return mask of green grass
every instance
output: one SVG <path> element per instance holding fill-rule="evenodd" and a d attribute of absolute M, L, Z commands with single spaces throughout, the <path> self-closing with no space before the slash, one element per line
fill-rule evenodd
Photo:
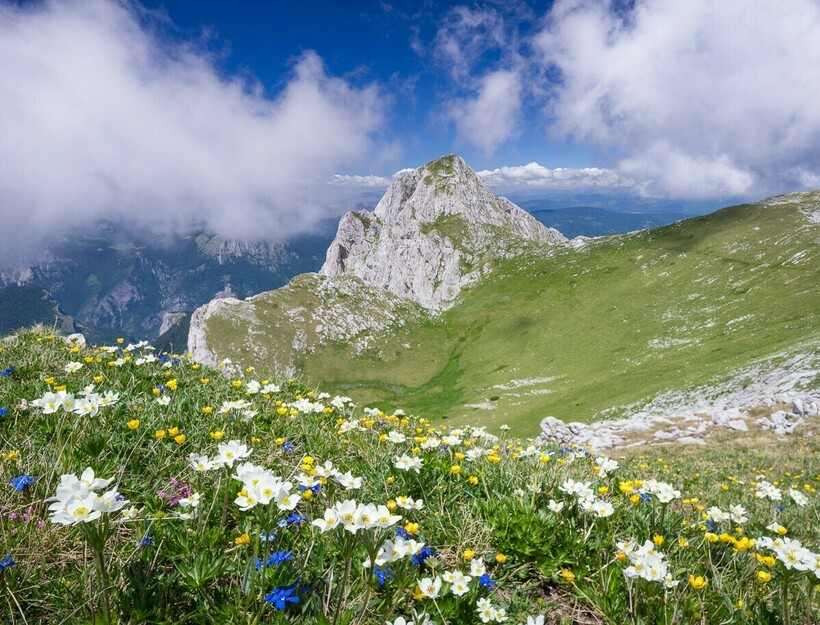
<path fill-rule="evenodd" d="M 590 420 L 610 408 L 645 400 L 670 389 L 689 389 L 713 382 L 738 368 L 803 352 L 816 351 L 820 342 L 819 225 L 810 223 L 797 204 L 818 208 L 820 192 L 810 192 L 776 204 L 742 205 L 652 230 L 594 240 L 581 249 L 547 248 L 496 262 L 491 276 L 464 293 L 456 305 L 439 317 L 408 324 L 372 338 L 373 349 L 363 356 L 348 348 L 315 343 L 300 353 L 298 373 L 310 382 L 331 389 L 348 390 L 357 399 L 449 418 L 451 423 L 508 424 L 519 434 L 534 435 L 543 416 L 552 415 L 565 420 Z M 248 326 L 235 320 L 230 328 L 215 318 L 208 330 L 216 352 L 264 369 L 271 358 L 286 358 L 290 351 L 285 323 L 248 335 Z M 305 291 L 300 306 L 315 306 L 315 296 Z M 285 300 L 274 291 L 268 301 Z M 492 405 L 492 410 L 465 407 Z M 353 314 L 369 314 L 360 308 Z M 262 349 L 267 361 L 255 350 Z"/>
<path fill-rule="evenodd" d="M 530 446 L 532 441 L 431 425 L 429 421 L 342 405 L 297 381 L 274 380 L 279 387 L 256 393 L 265 380 L 250 371 L 217 371 L 180 359 L 143 361 L 150 351 L 72 347 L 42 326 L 7 337 L 0 346 L 0 556 L 0 622 L 6 624 L 247 623 L 380 625 L 416 610 L 430 614 L 440 625 L 478 625 L 478 599 L 504 609 L 512 625 L 542 613 L 548 625 L 648 623 L 733 623 L 777 625 L 818 622 L 815 572 L 785 568 L 784 559 L 761 562 L 775 551 L 739 541 L 775 535 L 767 528 L 774 520 L 815 555 L 820 547 L 820 440 L 799 434 L 785 441 L 766 433 L 722 434 L 707 448 L 660 447 L 624 454 L 602 475 L 597 457 L 578 449 Z M 53 522 L 49 503 L 64 475 L 78 475 L 88 466 L 127 500 L 135 515 L 109 510 L 98 520 L 66 526 Z M 187 459 L 192 452 L 214 459 L 229 439 L 248 448 L 247 462 L 289 483 L 298 502 L 292 511 L 271 503 L 242 510 L 236 500 L 243 488 L 236 464 L 196 472 Z M 383 528 L 322 531 L 310 522 L 347 499 L 393 507 L 401 517 Z M 660 581 L 627 580 L 617 542 L 631 540 L 641 545 L 655 539 L 677 585 L 667 590 Z M 401 526 L 436 553 L 420 563 L 407 556 L 385 565 L 392 575 L 383 586 L 360 564 Z M 417 582 L 453 571 L 471 572 L 465 550 L 484 561 L 494 589 L 483 587 L 475 573 L 465 596 L 455 597 L 446 581 L 437 600 L 417 596 Z M 88 417 L 61 409 L 49 413 L 32 402 L 61 388 L 72 395 L 116 392 L 117 400 Z M 561 488 L 567 478 L 587 483 L 596 502 L 611 505 L 611 515 L 598 517 Z M 315 487 L 316 467 L 328 463 L 361 479 L 360 489 L 346 490 L 332 477 Z M 462 364 L 453 359 L 428 394 L 459 392 Z M 707 525 L 703 512 L 742 504 L 746 519 Z M 182 484 L 199 496 L 196 518 L 170 497 Z M 667 503 L 643 491 L 652 477 L 681 491 Z M 264 596 L 296 582 L 297 601 L 273 607 Z M 777 501 L 755 496 L 756 483 L 771 481 L 781 498 Z M 422 461 L 419 472 L 398 469 L 394 458 L 406 454 Z M 423 500 L 420 510 L 395 507 L 403 495 Z M 265 567 L 254 566 L 276 551 L 293 556 Z M 18 491 L 11 481 L 25 475 L 37 477 Z M 254 414 L 223 407 L 241 399 Z M 688 576 L 704 576 L 706 587 L 693 588 Z M 295 490 L 301 480 L 314 485 L 309 495 Z M 308 518 L 300 523 L 286 521 L 295 512 Z M 548 507 L 553 499 L 565 507 L 557 513 Z M 771 574 L 770 581 L 758 582 L 760 572 Z M 83 366 L 70 373 L 69 361 Z M 323 404 L 305 408 L 304 400 Z M 260 532 L 274 537 L 263 543 Z"/>

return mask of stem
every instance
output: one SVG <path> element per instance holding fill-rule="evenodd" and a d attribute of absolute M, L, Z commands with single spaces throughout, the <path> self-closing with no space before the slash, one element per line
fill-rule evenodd
<path fill-rule="evenodd" d="M 348 549 L 343 549 L 343 553 L 345 553 L 345 566 L 342 578 L 340 582 L 340 588 L 337 609 L 334 615 L 333 625 L 336 625 L 344 604 L 348 581 L 350 573 L 352 561 L 352 554 L 347 553 Z"/>

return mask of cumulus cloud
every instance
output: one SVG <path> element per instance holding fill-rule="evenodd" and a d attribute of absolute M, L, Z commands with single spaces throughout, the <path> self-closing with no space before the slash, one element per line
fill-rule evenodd
<path fill-rule="evenodd" d="M 489 155 L 501 145 L 517 135 L 521 116 L 523 91 L 521 58 L 519 53 L 520 37 L 517 30 L 517 20 L 522 19 L 520 15 L 513 17 L 516 11 L 506 14 L 492 8 L 473 8 L 457 6 L 445 14 L 437 31 L 434 48 L 434 57 L 451 78 L 453 90 L 444 103 L 445 119 L 455 124 L 457 142 L 478 147 Z"/>
<path fill-rule="evenodd" d="M 449 72 L 452 78 L 459 80 L 469 79 L 476 66 L 483 65 L 488 55 L 501 51 L 509 46 L 512 33 L 507 26 L 503 17 L 498 11 L 490 8 L 474 9 L 464 6 L 457 6 L 443 16 L 435 37 L 434 50 L 435 57 L 439 64 Z"/>
<path fill-rule="evenodd" d="M 820 44 L 820 4 L 813 0 L 794 0 L 784 3 L 737 0 L 637 0 L 631 8 L 590 0 L 559 0 L 549 13 L 544 28 L 533 41 L 543 70 L 561 75 L 546 111 L 556 135 L 597 146 L 614 160 L 623 174 L 644 180 L 643 193 L 679 196 L 744 195 L 783 190 L 817 178 L 820 164 Z"/>
<path fill-rule="evenodd" d="M 625 178 L 612 169 L 596 168 L 557 168 L 551 169 L 534 162 L 521 166 L 506 166 L 490 170 L 485 170 L 477 172 L 491 186 L 510 189 L 521 188 L 560 189 L 616 189 L 627 189 L 636 185 L 632 179 Z"/>
<path fill-rule="evenodd" d="M 491 154 L 503 143 L 516 135 L 521 111 L 522 83 L 519 72 L 511 70 L 499 70 L 488 73 L 479 80 L 476 96 L 451 102 L 449 116 L 456 124 L 458 140 L 480 147 L 486 154 Z"/>
<path fill-rule="evenodd" d="M 375 85 L 357 86 L 328 74 L 320 58 L 309 51 L 296 61 L 280 92 L 272 95 L 249 79 L 223 75 L 208 52 L 186 42 L 169 41 L 148 15 L 138 13 L 134 5 L 108 0 L 71 0 L 24 6 L 0 4 L 0 215 L 6 235 L 5 246 L 26 246 L 35 238 L 102 217 L 134 221 L 157 232 L 203 227 L 228 237 L 286 236 L 306 229 L 332 211 L 321 189 L 332 174 L 361 160 L 372 151 L 374 136 L 382 122 L 382 99 Z"/>

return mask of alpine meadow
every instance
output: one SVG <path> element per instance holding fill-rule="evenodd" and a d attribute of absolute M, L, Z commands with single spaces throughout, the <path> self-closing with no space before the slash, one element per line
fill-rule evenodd
<path fill-rule="evenodd" d="M 516 0 L 236 2 L 173 0 L 0 0 L 0 625 L 819 625 L 820 619 L 820 39 L 820 0 Z"/>

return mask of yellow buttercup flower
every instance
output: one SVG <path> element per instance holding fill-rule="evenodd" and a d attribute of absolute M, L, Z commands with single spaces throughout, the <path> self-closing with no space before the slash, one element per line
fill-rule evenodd
<path fill-rule="evenodd" d="M 178 382 L 176 378 L 168 380 L 165 384 L 165 386 L 172 390 L 172 391 L 177 389 L 178 386 Z"/>
<path fill-rule="evenodd" d="M 709 581 L 702 576 L 698 576 L 690 575 L 689 578 L 689 582 L 692 587 L 697 590 L 700 590 L 706 587 Z"/>
<path fill-rule="evenodd" d="M 168 432 L 170 436 L 175 437 L 178 433 L 179 435 L 179 428 L 175 426 L 170 428 L 169 428 Z"/>
<path fill-rule="evenodd" d="M 404 528 L 407 533 L 412 535 L 418 533 L 420 527 L 418 523 L 411 522 L 406 524 Z"/>
<path fill-rule="evenodd" d="M 187 438 L 185 434 L 180 434 L 176 436 L 175 435 L 174 439 L 177 444 L 181 445 L 185 442 Z"/>
<path fill-rule="evenodd" d="M 563 568 L 560 573 L 561 577 L 567 581 L 567 582 L 572 583 L 575 581 L 576 577 L 572 570 L 568 568 Z"/>
<path fill-rule="evenodd" d="M 502 564 L 506 562 L 507 561 L 507 557 L 506 555 L 502 553 L 498 553 L 497 555 L 496 553 L 495 559 L 497 563 Z"/>
<path fill-rule="evenodd" d="M 164 438 L 166 435 L 166 431 L 163 429 L 159 429 L 155 431 L 155 437 L 160 440 Z"/>
<path fill-rule="evenodd" d="M 461 469 L 462 468 L 458 465 L 452 465 L 450 469 L 451 474 L 456 475 L 460 473 Z"/>
<path fill-rule="evenodd" d="M 476 485 L 479 483 L 479 479 L 476 475 L 473 475 L 469 476 L 468 481 L 471 485 Z"/>
<path fill-rule="evenodd" d="M 129 421 L 126 424 L 128 428 L 133 430 L 138 428 L 140 424 L 140 422 L 138 419 L 134 419 Z"/>
<path fill-rule="evenodd" d="M 245 545 L 249 543 L 250 542 L 250 538 L 248 533 L 243 533 L 243 534 L 239 536 L 234 539 L 234 543 L 237 545 Z"/>
<path fill-rule="evenodd" d="M 214 409 L 210 406 L 205 406 L 204 408 L 203 406 L 202 412 L 205 414 L 211 414 L 213 410 Z"/>
<path fill-rule="evenodd" d="M 763 570 L 759 570 L 756 574 L 757 580 L 761 583 L 767 583 L 771 581 L 772 577 L 771 573 Z"/>
<path fill-rule="evenodd" d="M 665 537 L 661 535 L 657 534 L 655 535 L 654 535 L 652 540 L 655 545 L 659 547 L 663 545 L 665 541 Z"/>
<path fill-rule="evenodd" d="M 462 556 L 465 561 L 469 561 L 472 560 L 475 555 L 474 551 L 470 549 L 468 549 L 463 551 Z"/>
<path fill-rule="evenodd" d="M 214 440 L 221 440 L 224 436 L 224 431 L 218 430 L 209 433 L 210 437 Z"/>

